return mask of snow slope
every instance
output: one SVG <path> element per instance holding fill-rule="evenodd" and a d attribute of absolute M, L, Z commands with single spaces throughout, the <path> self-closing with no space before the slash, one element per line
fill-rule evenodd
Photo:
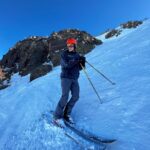
<path fill-rule="evenodd" d="M 80 126 L 100 136 L 115 138 L 119 140 L 108 147 L 108 149 L 115 150 L 150 150 L 149 140 L 150 142 L 150 103 L 149 99 L 150 95 L 150 47 L 149 49 L 150 41 L 150 20 L 146 20 L 142 25 L 135 29 L 129 30 L 124 30 L 120 37 L 104 40 L 104 44 L 97 47 L 93 51 L 86 55 L 87 60 L 98 69 L 116 83 L 116 86 L 112 85 L 108 82 L 96 72 L 87 63 L 86 70 L 100 95 L 103 101 L 101 105 L 88 80 L 82 70 L 79 79 L 80 85 L 80 99 L 73 110 L 72 115 L 76 123 Z M 21 77 L 15 73 L 11 80 L 12 86 L 4 90 L 0 91 L 0 150 L 21 150 L 25 149 L 32 150 L 45 150 L 58 149 L 67 150 L 80 149 L 78 146 L 65 136 L 61 130 L 48 124 L 43 118 L 42 114 L 54 109 L 61 95 L 60 78 L 59 76 L 60 72 L 60 65 L 51 72 L 45 76 L 37 79 L 29 83 L 29 76 Z M 89 146 L 90 144 L 83 140 L 82 144 Z"/>

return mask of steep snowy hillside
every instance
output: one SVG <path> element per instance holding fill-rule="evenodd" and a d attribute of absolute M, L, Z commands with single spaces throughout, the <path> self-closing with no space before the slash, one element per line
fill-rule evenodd
<path fill-rule="evenodd" d="M 146 20 L 142 25 L 135 29 L 128 30 L 124 30 L 120 36 L 116 38 L 112 38 L 105 40 L 103 45 L 97 47 L 93 51 L 86 55 L 87 60 L 95 67 L 101 71 L 117 84 L 116 85 L 112 85 L 91 68 L 87 63 L 86 70 L 100 95 L 103 101 L 103 104 L 101 104 L 88 81 L 83 71 L 81 72 L 79 81 L 80 85 L 80 98 L 73 111 L 72 115 L 77 125 L 82 127 L 100 136 L 114 138 L 118 140 L 117 142 L 108 146 L 108 149 L 113 150 L 149 150 L 150 148 L 149 142 L 150 138 L 149 132 L 150 130 L 150 103 L 149 99 L 150 95 L 150 49 L 149 51 L 150 40 L 149 36 L 150 30 L 150 20 Z M 12 86 L 0 91 L 0 150 L 21 150 L 26 149 L 34 150 L 59 149 L 66 150 L 81 149 L 75 143 L 65 136 L 61 130 L 47 123 L 42 114 L 44 114 L 51 110 L 55 109 L 57 103 L 61 95 L 60 80 L 59 76 L 60 72 L 60 66 L 57 67 L 51 72 L 45 76 L 37 79 L 30 83 L 29 80 L 29 75 L 22 78 L 16 73 L 11 80 Z M 96 150 L 96 146 L 89 143 L 81 139 L 79 140 L 86 146 L 93 146 Z M 73 135 L 77 138 L 78 136 Z"/>

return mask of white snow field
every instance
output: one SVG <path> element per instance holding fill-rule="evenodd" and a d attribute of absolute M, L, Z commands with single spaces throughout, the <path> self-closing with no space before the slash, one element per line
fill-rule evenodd
<path fill-rule="evenodd" d="M 81 70 L 79 79 L 80 89 L 80 98 L 73 110 L 72 115 L 77 125 L 97 135 L 108 138 L 114 138 L 118 141 L 109 145 L 106 149 L 113 150 L 150 150 L 150 70 L 150 20 L 146 20 L 144 23 L 135 29 L 124 30 L 120 36 L 105 40 L 104 41 L 103 45 L 98 46 L 91 52 L 86 55 L 87 61 L 117 84 L 116 85 L 112 85 L 101 76 L 91 67 L 87 63 L 86 70 L 88 74 L 99 94 L 103 102 L 102 105 L 100 102 L 86 77 L 85 73 Z M 60 77 L 61 68 L 58 66 L 45 76 L 39 78 L 29 83 L 29 75 L 21 78 L 18 74 L 14 74 L 11 80 L 11 86 L 5 89 L 0 91 L 0 150 L 76 150 L 81 149 L 77 144 L 64 135 L 62 130 L 49 124 L 42 116 L 50 110 L 54 110 L 61 96 Z M 74 134 L 70 133 L 86 147 L 93 147 L 93 149 L 98 149 L 95 145 L 86 141 Z M 102 36 L 97 37 L 101 38 Z"/>

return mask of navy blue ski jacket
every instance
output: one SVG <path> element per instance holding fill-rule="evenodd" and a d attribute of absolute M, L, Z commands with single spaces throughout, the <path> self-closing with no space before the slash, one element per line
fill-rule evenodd
<path fill-rule="evenodd" d="M 80 57 L 79 53 L 75 52 L 77 51 L 69 52 L 69 50 L 66 50 L 61 53 L 61 58 L 60 62 L 61 66 L 61 78 L 77 79 L 79 78 L 79 73 L 81 69 L 79 62 L 80 58 Z"/>

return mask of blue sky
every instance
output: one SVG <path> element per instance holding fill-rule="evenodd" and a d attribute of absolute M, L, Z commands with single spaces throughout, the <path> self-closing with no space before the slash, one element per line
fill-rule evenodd
<path fill-rule="evenodd" d="M 75 28 L 86 31 L 95 36 L 99 35 L 102 32 L 109 28 L 113 28 L 117 26 L 121 23 L 125 22 L 129 20 L 134 20 L 148 18 L 150 17 L 149 8 L 150 4 L 150 0 L 73 0 L 14 0 L 0 0 L 0 59 L 3 54 L 7 53 L 8 49 L 13 46 L 16 42 L 25 38 L 31 35 L 40 35 L 45 36 L 50 35 L 53 31 L 57 31 L 68 28 Z"/>

